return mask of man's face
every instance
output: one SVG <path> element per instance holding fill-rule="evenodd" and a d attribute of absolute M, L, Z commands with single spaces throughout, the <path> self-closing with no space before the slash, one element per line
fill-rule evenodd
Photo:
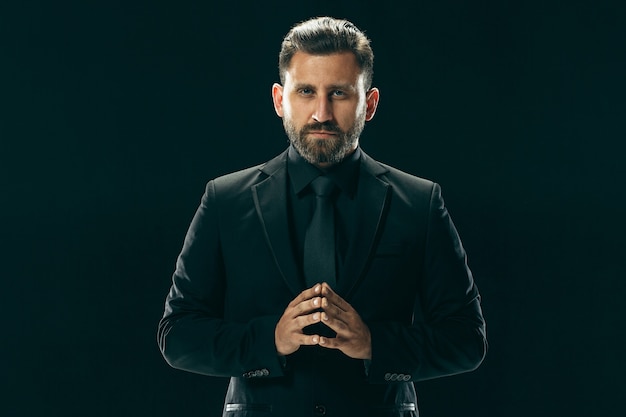
<path fill-rule="evenodd" d="M 303 157 L 311 163 L 321 167 L 325 167 L 338 163 L 357 148 L 359 138 L 365 123 L 373 117 L 377 106 L 379 93 L 375 87 L 365 92 L 364 78 L 353 53 L 347 52 L 324 55 L 311 55 L 298 51 L 293 57 L 284 78 L 284 86 L 274 84 L 272 92 L 276 112 L 283 120 L 284 127 L 290 141 Z"/>

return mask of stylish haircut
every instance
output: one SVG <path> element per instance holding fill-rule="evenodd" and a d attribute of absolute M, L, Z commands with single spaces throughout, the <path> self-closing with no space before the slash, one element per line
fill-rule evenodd
<path fill-rule="evenodd" d="M 296 52 L 300 51 L 312 55 L 326 55 L 343 52 L 352 52 L 355 56 L 358 64 L 364 75 L 364 83 L 367 91 L 371 87 L 373 75 L 373 64 L 374 56 L 370 44 L 370 40 L 352 23 L 346 20 L 342 20 L 329 17 L 318 17 L 297 24 L 290 30 L 283 40 L 279 56 L 279 74 L 281 83 L 285 83 L 285 73 L 288 69 L 292 58 Z"/>

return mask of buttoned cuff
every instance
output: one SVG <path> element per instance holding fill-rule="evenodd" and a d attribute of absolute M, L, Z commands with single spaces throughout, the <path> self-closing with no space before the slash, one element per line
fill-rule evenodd
<path fill-rule="evenodd" d="M 256 378 L 279 377 L 284 375 L 284 364 L 283 359 L 277 354 L 275 344 L 275 330 L 276 324 L 280 318 L 279 316 L 265 316 L 252 320 L 250 323 L 252 338 L 253 342 L 250 347 L 251 354 L 247 362 L 248 368 L 242 373 L 242 377 L 247 378 Z"/>

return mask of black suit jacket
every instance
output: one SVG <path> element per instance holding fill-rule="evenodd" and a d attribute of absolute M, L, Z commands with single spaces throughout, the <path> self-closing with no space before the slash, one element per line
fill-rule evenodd
<path fill-rule="evenodd" d="M 437 184 L 407 174 L 373 160 L 363 152 L 358 183 L 358 236 L 353 236 L 336 292 L 357 310 L 370 329 L 372 338 L 372 358 L 370 363 L 349 358 L 339 351 L 315 347 L 302 347 L 283 362 L 275 352 L 274 329 L 288 303 L 306 287 L 296 264 L 288 226 L 286 152 L 264 164 L 210 181 L 187 234 L 176 268 L 158 333 L 159 345 L 166 360 L 173 367 L 202 374 L 231 378 L 224 408 L 224 416 L 277 416 L 294 417 L 314 415 L 357 416 L 415 416 L 417 404 L 412 382 L 472 370 L 480 364 L 486 351 L 485 325 L 481 311 L 479 294 L 466 263 L 466 255 L 444 204 Z"/>

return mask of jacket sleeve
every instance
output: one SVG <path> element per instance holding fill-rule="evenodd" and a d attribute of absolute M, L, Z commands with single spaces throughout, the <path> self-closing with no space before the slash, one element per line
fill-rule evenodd
<path fill-rule="evenodd" d="M 486 329 L 480 306 L 480 296 L 466 261 L 466 254 L 443 201 L 439 185 L 434 184 L 431 195 L 423 258 L 423 271 L 415 271 L 418 281 L 413 317 L 413 323 L 409 325 L 389 320 L 368 323 L 372 337 L 372 360 L 369 367 L 369 378 L 372 383 L 417 381 L 470 371 L 478 367 L 482 361 L 487 350 Z"/>
<path fill-rule="evenodd" d="M 284 373 L 275 348 L 274 329 L 280 317 L 270 316 L 258 317 L 247 323 L 236 323 L 224 319 L 224 304 L 226 283 L 224 267 L 221 255 L 219 221 L 215 195 L 215 185 L 213 181 L 207 184 L 205 193 L 188 230 L 181 253 L 178 258 L 171 288 L 166 299 L 164 315 L 159 323 L 157 337 L 160 350 L 165 359 L 172 367 L 196 373 L 214 376 L 241 376 L 249 378 L 280 376 Z"/>

